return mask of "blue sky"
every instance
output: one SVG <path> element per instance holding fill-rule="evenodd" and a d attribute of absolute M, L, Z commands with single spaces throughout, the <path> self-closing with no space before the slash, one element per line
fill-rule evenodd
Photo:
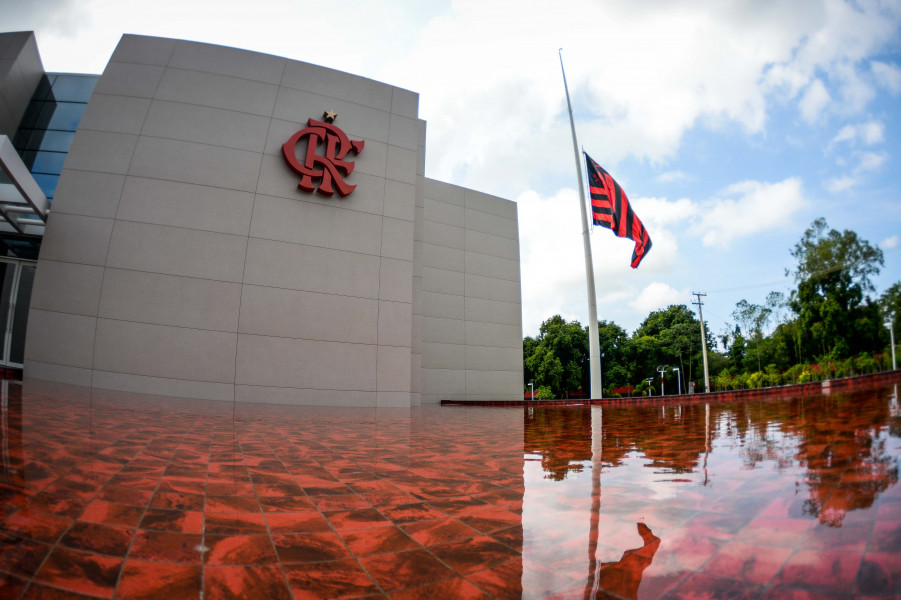
<path fill-rule="evenodd" d="M 394 84 L 420 93 L 420 116 L 428 122 L 426 175 L 517 201 L 520 221 L 524 335 L 535 335 L 541 321 L 556 313 L 587 323 L 587 304 L 576 176 L 558 55 L 563 50 L 580 144 L 619 181 L 649 231 L 655 245 L 637 271 L 628 267 L 633 244 L 598 228 L 592 234 L 600 317 L 634 331 L 650 310 L 692 301 L 691 291 L 707 292 L 704 315 L 715 334 L 723 329 L 739 299 L 762 303 L 768 291 L 790 291 L 791 249 L 814 219 L 822 216 L 836 229 L 851 229 L 885 252 L 885 268 L 876 281 L 879 292 L 901 278 L 901 146 L 901 0 L 762 0 L 711 2 L 676 0 L 569 2 L 559 6 L 530 0 L 352 1 L 328 5 L 304 0 L 260 0 L 252 4 L 230 1 L 4 0 L 1 24 L 4 30 L 34 29 L 48 71 L 100 72 L 122 33 L 157 35 L 235 46 L 315 63 Z"/>

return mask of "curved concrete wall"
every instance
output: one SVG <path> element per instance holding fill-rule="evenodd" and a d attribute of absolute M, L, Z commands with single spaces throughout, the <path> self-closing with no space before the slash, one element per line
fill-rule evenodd
<path fill-rule="evenodd" d="M 418 94 L 359 77 L 285 59 L 229 48 L 166 39 L 124 36 L 94 91 L 65 164 L 42 247 L 29 318 L 25 376 L 137 392 L 226 400 L 328 405 L 403 406 L 442 399 L 448 392 L 420 388 L 419 315 L 424 313 L 413 273 L 425 264 L 414 256 L 414 231 L 423 208 L 425 123 L 418 119 Z M 337 111 L 336 125 L 366 145 L 347 181 L 358 186 L 350 196 L 329 198 L 297 190 L 298 179 L 281 157 L 281 145 L 325 110 Z M 521 346 L 519 382 L 507 393 L 518 396 L 521 388 Z M 515 231 L 515 204 L 506 202 Z"/>

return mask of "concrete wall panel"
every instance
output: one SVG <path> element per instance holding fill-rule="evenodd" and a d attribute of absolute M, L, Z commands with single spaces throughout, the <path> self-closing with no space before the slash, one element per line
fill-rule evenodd
<path fill-rule="evenodd" d="M 365 391 L 376 391 L 376 364 L 378 346 L 239 334 L 236 384 L 303 389 Z"/>
<path fill-rule="evenodd" d="M 167 65 L 177 42 L 173 39 L 155 38 L 125 34 L 121 39 L 111 58 L 112 61 L 145 64 L 163 66 Z"/>
<path fill-rule="evenodd" d="M 267 85 L 241 78 L 223 76 L 219 74 L 172 68 L 167 68 L 160 79 L 155 98 L 159 100 L 165 100 L 218 108 L 270 117 L 274 107 L 278 89 L 277 85 Z"/>
<path fill-rule="evenodd" d="M 26 348 L 26 360 L 37 361 L 71 367 L 90 369 L 92 365 L 92 360 L 96 321 L 95 317 L 39 310 L 32 307 L 29 314 Z M 64 339 L 66 343 L 59 343 Z"/>
<path fill-rule="evenodd" d="M 104 271 L 103 267 L 46 260 L 41 263 L 41 268 L 36 270 L 30 307 L 36 309 L 89 316 L 96 316 L 98 308 Z M 59 292 L 65 289 L 65 293 Z"/>
<path fill-rule="evenodd" d="M 87 106 L 80 122 L 80 128 L 94 130 L 133 134 L 140 133 L 149 109 L 151 102 L 149 98 L 145 98 L 95 93 Z"/>
<path fill-rule="evenodd" d="M 380 320 L 379 304 L 376 300 L 267 287 L 244 285 L 241 301 L 240 333 L 324 341 L 345 342 L 361 344 L 374 344 L 378 342 L 377 333 Z"/>
<path fill-rule="evenodd" d="M 156 100 L 150 106 L 141 130 L 143 135 L 205 144 L 255 152 L 262 152 L 269 128 L 269 121 L 267 117 L 230 110 L 175 102 Z"/>
<path fill-rule="evenodd" d="M 423 369 L 452 369 L 460 370 L 465 369 L 466 346 L 462 345 L 443 343 L 423 342 L 422 365 Z"/>
<path fill-rule="evenodd" d="M 384 346 L 411 347 L 412 330 L 411 307 L 408 303 L 392 302 L 381 300 L 378 304 L 378 345 Z M 350 313 L 343 316 L 344 320 L 357 319 L 356 315 Z"/>
<path fill-rule="evenodd" d="M 379 298 L 379 258 L 375 256 L 251 238 L 248 244 L 244 277 L 245 284 L 259 285 L 367 298 Z"/>
<path fill-rule="evenodd" d="M 246 236 L 250 227 L 254 196 L 248 192 L 139 177 L 127 177 L 118 207 L 117 218 L 123 220 Z"/>
<path fill-rule="evenodd" d="M 454 226 L 460 228 L 465 227 L 465 209 L 461 206 L 456 205 L 448 202 L 436 201 L 430 201 L 425 204 L 424 211 L 424 220 Z"/>
<path fill-rule="evenodd" d="M 127 173 L 138 139 L 136 135 L 121 133 L 96 131 L 80 129 L 74 137 L 65 164 L 65 168 L 123 175 Z"/>
<path fill-rule="evenodd" d="M 461 319 L 450 319 L 431 317 L 422 317 L 422 335 L 421 339 L 422 343 L 429 342 L 434 342 L 461 345 L 465 344 L 465 322 Z"/>
<path fill-rule="evenodd" d="M 128 174 L 136 176 L 225 188 L 249 192 L 255 191 L 260 170 L 261 155 L 252 152 L 202 144 L 142 136 L 137 143 Z"/>
<path fill-rule="evenodd" d="M 281 82 L 282 86 L 298 90 L 305 90 L 319 95 L 352 102 L 359 102 L 361 98 L 365 98 L 368 105 L 383 111 L 391 111 L 392 87 L 370 79 L 356 76 L 352 76 L 319 66 L 300 62 L 288 61 Z"/>
<path fill-rule="evenodd" d="M 116 221 L 109 246 L 107 267 L 143 271 L 240 283 L 242 279 L 247 237 L 125 221 Z"/>
<path fill-rule="evenodd" d="M 255 238 L 294 243 L 372 255 L 378 255 L 381 242 L 382 217 L 354 210 L 347 210 L 336 204 L 330 205 L 257 195 L 250 235 Z"/>
<path fill-rule="evenodd" d="M 286 59 L 265 54 L 238 49 L 186 41 L 178 41 L 169 62 L 169 66 L 207 73 L 213 73 L 277 85 L 281 79 Z"/>
<path fill-rule="evenodd" d="M 419 96 L 417 93 L 398 88 L 393 88 L 392 93 L 391 112 L 403 116 L 414 118 L 418 118 L 418 112 Z"/>
<path fill-rule="evenodd" d="M 241 285 L 236 283 L 111 268 L 106 268 L 99 306 L 99 316 L 108 319 L 236 333 L 238 324 L 238 313 L 241 302 Z"/>
<path fill-rule="evenodd" d="M 423 267 L 422 274 L 422 291 L 427 292 L 436 292 L 460 296 L 464 296 L 465 274 L 461 272 L 429 267 Z"/>
<path fill-rule="evenodd" d="M 40 255 L 40 259 L 101 266 L 105 263 L 113 226 L 113 220 L 64 214 L 53 214 L 49 217 Z"/>
<path fill-rule="evenodd" d="M 230 384 L 234 382 L 235 333 L 203 330 L 106 319 L 97 319 L 96 342 L 93 369 L 103 371 L 164 378 Z"/>
<path fill-rule="evenodd" d="M 104 71 L 103 75 L 96 85 L 94 93 L 145 98 L 153 98 L 165 67 L 157 65 L 143 65 L 131 63 L 110 62 Z"/>
<path fill-rule="evenodd" d="M 121 175 L 65 169 L 59 180 L 52 208 L 54 214 L 62 213 L 111 219 L 115 217 L 126 176 Z"/>

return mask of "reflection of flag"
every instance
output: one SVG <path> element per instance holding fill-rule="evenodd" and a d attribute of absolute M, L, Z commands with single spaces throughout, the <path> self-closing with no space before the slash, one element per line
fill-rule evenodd
<path fill-rule="evenodd" d="M 644 256 L 652 248 L 652 243 L 646 230 L 638 217 L 633 211 L 625 193 L 606 171 L 585 153 L 589 178 L 589 185 L 593 220 L 594 224 L 606 227 L 612 230 L 616 236 L 628 238 L 635 242 L 631 264 L 632 268 L 637 268 Z"/>

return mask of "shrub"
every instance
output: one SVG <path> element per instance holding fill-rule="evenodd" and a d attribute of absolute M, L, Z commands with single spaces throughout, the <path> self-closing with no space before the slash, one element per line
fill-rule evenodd
<path fill-rule="evenodd" d="M 554 395 L 550 387 L 546 386 L 540 386 L 536 391 L 535 395 L 536 399 L 541 400 L 547 400 L 554 399 Z"/>

